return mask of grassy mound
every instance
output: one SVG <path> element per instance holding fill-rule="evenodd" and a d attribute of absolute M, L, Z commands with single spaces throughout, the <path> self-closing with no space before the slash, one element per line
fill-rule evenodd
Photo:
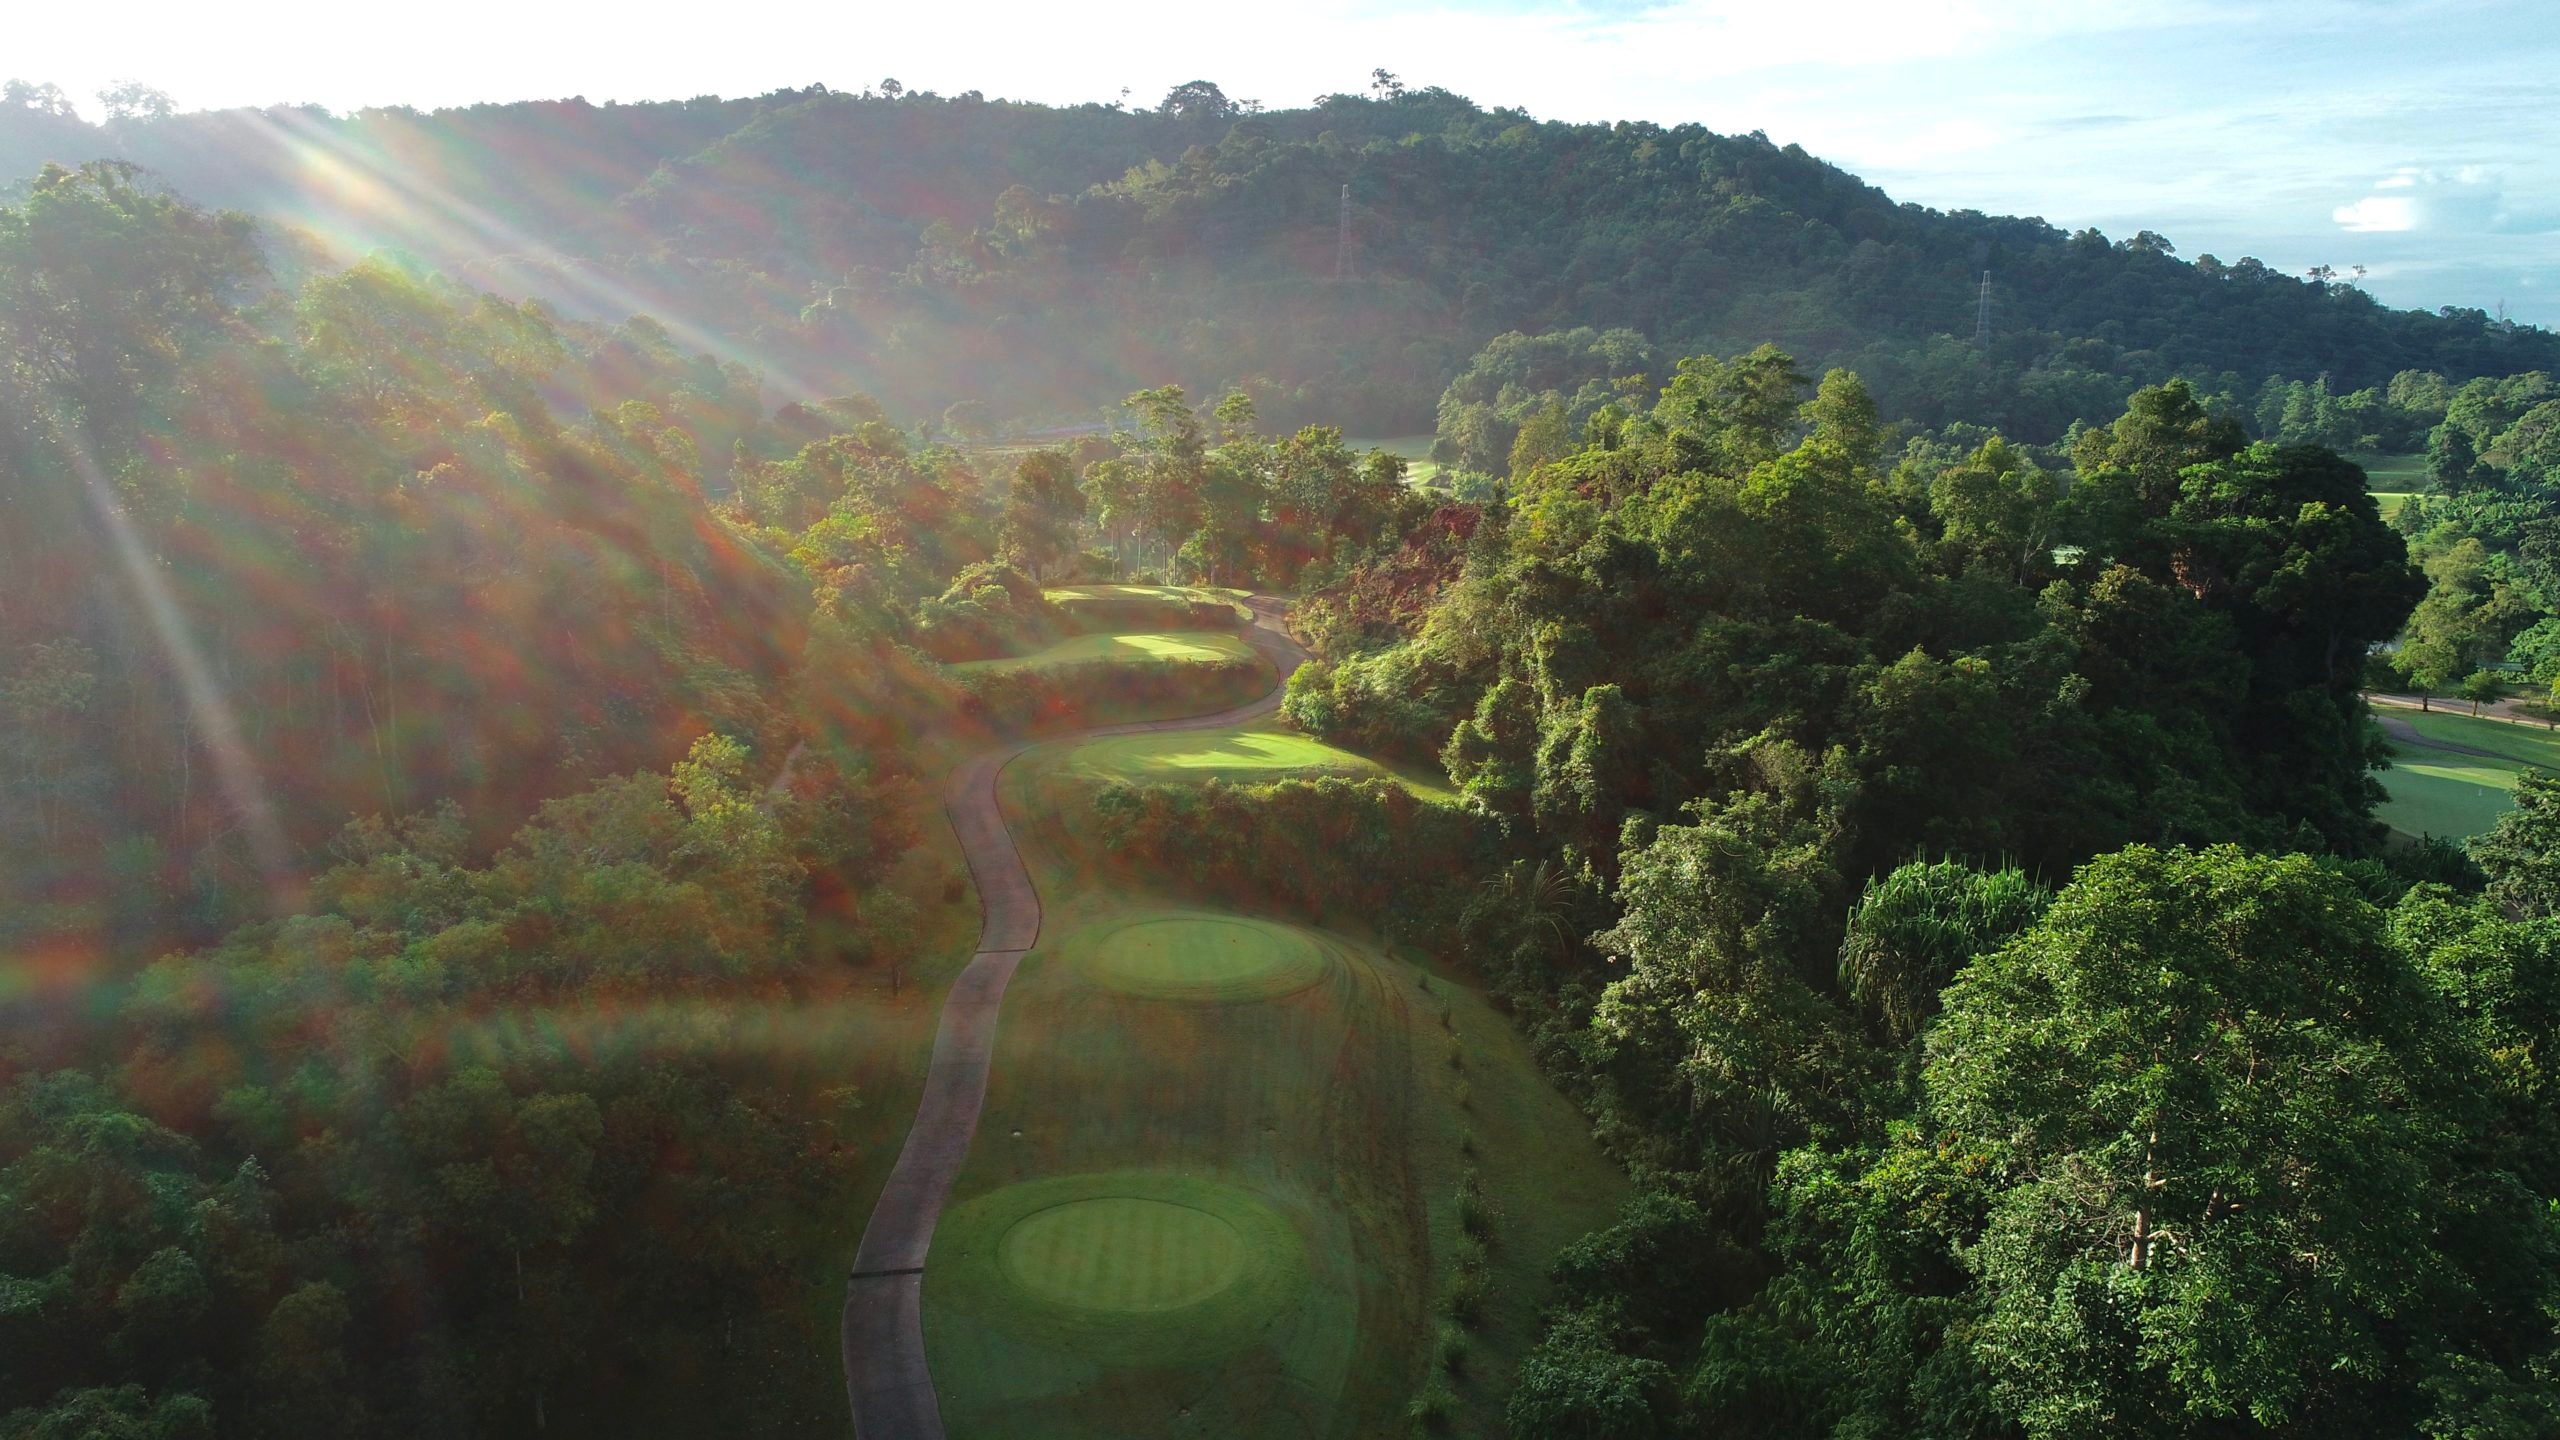
<path fill-rule="evenodd" d="M 1169 912 L 1078 932 L 1061 950 L 1092 984 L 1143 998 L 1201 1002 L 1245 1002 L 1278 998 L 1301 990 L 1324 978 L 1332 962 L 1324 949 L 1311 937 L 1293 927 L 1235 916 Z"/>
<path fill-rule="evenodd" d="M 1090 664 L 1139 665 L 1254 661 L 1257 652 L 1237 635 L 1206 631 L 1084 634 L 1024 655 L 958 662 L 951 668 L 966 673 L 995 674 Z"/>
<path fill-rule="evenodd" d="M 999 732 L 1013 734 L 1214 712 L 1267 695 L 1276 676 L 1269 659 L 1234 637 L 1203 631 L 1193 636 L 1093 636 L 1019 659 L 967 662 L 951 666 L 962 693 L 962 714 Z M 1080 645 L 1082 653 L 1060 654 Z"/>
<path fill-rule="evenodd" d="M 1251 1346 L 1288 1317 L 1309 1284 L 1305 1241 L 1283 1211 L 1250 1190 L 1212 1180 L 1148 1169 L 1049 1177 L 995 1190 L 947 1214 L 937 1227 L 930 1281 L 933 1302 L 955 1317 L 1034 1349 L 1115 1367 L 1198 1366 Z"/>
<path fill-rule="evenodd" d="M 1327 773 L 1352 778 L 1393 778 L 1424 798 L 1452 798 L 1443 780 L 1418 772 L 1400 772 L 1370 759 L 1274 725 L 1215 730 L 1173 731 L 1102 738 L 1075 747 L 1055 759 L 1055 770 L 1060 779 L 1083 780 L 1119 779 L 1159 783 L 1203 781 L 1214 778 L 1243 784 Z"/>
<path fill-rule="evenodd" d="M 1129 585 L 1062 586 L 1045 590 L 1043 596 L 1070 628 L 1083 631 L 1173 629 L 1224 629 L 1251 623 L 1252 613 L 1241 601 L 1246 592 L 1198 587 Z"/>
<path fill-rule="evenodd" d="M 1027 1440 L 1194 1436 L 1311 1437 L 1398 1434 L 1443 1320 L 1434 1314 L 1463 1244 L 1452 1207 L 1462 1174 L 1478 1172 L 1502 1219 L 1460 1408 L 1489 1423 L 1519 1352 L 1530 1342 L 1554 1247 L 1608 1219 L 1624 1185 L 1569 1104 L 1543 1084 L 1527 1046 L 1477 997 L 1344 935 L 1237 914 L 1173 906 L 1096 887 L 1052 886 L 1047 929 L 1008 989 L 978 1133 L 925 1266 L 925 1338 L 949 1434 Z M 1034 866 L 1054 879 L 1053 858 L 1034 850 Z"/>

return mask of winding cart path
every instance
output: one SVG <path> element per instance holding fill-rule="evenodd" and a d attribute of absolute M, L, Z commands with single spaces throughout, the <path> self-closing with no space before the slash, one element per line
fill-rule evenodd
<path fill-rule="evenodd" d="M 938 1216 L 970 1144 L 979 1117 L 1003 994 L 1022 956 L 1037 943 L 1043 919 L 1039 895 L 1003 817 L 997 786 L 1003 767 L 1033 745 L 1127 734 L 1225 727 L 1276 712 L 1288 677 L 1306 656 L 1282 628 L 1284 604 L 1259 595 L 1247 601 L 1255 616 L 1247 638 L 1276 665 L 1281 681 L 1259 701 L 1198 717 L 1107 726 L 1006 745 L 972 758 L 954 771 L 944 799 L 981 899 L 983 920 L 978 950 L 951 986 L 944 1005 L 918 1110 L 900 1155 L 864 1231 L 848 1283 L 841 1330 L 844 1373 L 858 1440 L 941 1440 L 944 1432 L 924 1352 L 920 1300 L 923 1271 Z"/>

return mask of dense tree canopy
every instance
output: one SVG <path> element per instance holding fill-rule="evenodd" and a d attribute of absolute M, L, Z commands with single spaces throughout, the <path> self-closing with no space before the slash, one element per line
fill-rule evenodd
<path fill-rule="evenodd" d="M 2114 241 L 2028 219 L 1906 205 L 1794 146 L 1682 124 L 1564 124 L 1397 82 L 1267 111 L 1203 78 L 1148 104 L 1053 107 L 905 90 L 785 90 L 749 99 L 596 106 L 577 100 L 334 116 L 312 109 L 128 117 L 94 129 L 36 96 L 0 108 L 0 174 L 111 156 L 139 161 L 205 201 L 299 221 L 313 212 L 300 159 L 313 146 L 423 202 L 414 212 L 327 213 L 327 224 L 509 294 L 542 294 L 577 316 L 616 321 L 635 301 L 698 335 L 718 336 L 814 394 L 861 388 L 928 415 L 967 396 L 997 414 L 1079 416 L 1130 390 L 1177 381 L 1204 395 L 1251 388 L 1279 424 L 1341 423 L 1357 434 L 1421 431 L 1469 355 L 1504 336 L 1596 335 L 1461 403 L 1453 462 L 1496 475 L 1547 391 L 1576 422 L 1591 383 L 1652 372 L 1644 338 L 1671 356 L 1763 339 L 1863 375 L 1883 414 L 1933 426 L 1963 420 L 2041 443 L 2116 412 L 2130 389 L 2188 373 L 2262 418 L 2261 433 L 2343 446 L 2415 435 L 2384 415 L 2379 392 L 2405 370 L 2461 381 L 2560 363 L 2549 336 L 2470 310 L 2391 312 L 2333 273 L 2291 277 L 2253 258 L 2182 260 L 2152 231 Z M 2001 317 L 1987 349 L 1971 340 L 1976 285 L 1990 270 Z M 436 214 L 444 197 L 465 197 L 490 225 L 455 228 Z M 1347 184 L 1354 208 L 1350 251 L 1338 254 L 1338 200 Z"/>

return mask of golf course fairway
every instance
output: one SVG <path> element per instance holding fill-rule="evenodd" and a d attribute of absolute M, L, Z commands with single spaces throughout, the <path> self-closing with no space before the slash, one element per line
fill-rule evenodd
<path fill-rule="evenodd" d="M 1093 779 L 1260 782 L 1316 774 L 1395 778 L 1422 793 L 1447 789 L 1271 726 L 1278 690 L 1258 703 L 1191 720 L 1111 726 L 973 759 L 945 792 L 986 915 L 980 950 L 950 990 L 918 1114 L 853 1263 L 843 1320 L 847 1390 L 864 1440 L 1083 1440 L 1178 1436 L 1350 1440 L 1405 1431 L 1407 1405 L 1445 1356 L 1450 1323 L 1433 1315 L 1456 1253 L 1471 1244 L 1489 1296 L 1471 1319 L 1475 1357 L 1458 1378 L 1457 1410 L 1476 1429 L 1494 1422 L 1510 1371 L 1535 1334 L 1547 1260 L 1561 1243 L 1610 1220 L 1625 1181 L 1590 1141 L 1586 1121 L 1540 1079 L 1527 1045 L 1476 993 L 1358 936 L 1150 892 L 1087 851 Z M 1456 1211 L 1463 1176 L 1506 1226 L 1493 1250 L 1463 1238 Z M 1286 675 L 1299 658 L 1267 601 L 1251 640 Z"/>

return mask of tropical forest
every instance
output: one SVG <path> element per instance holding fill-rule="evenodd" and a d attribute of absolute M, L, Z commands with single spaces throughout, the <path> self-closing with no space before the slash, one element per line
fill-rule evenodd
<path fill-rule="evenodd" d="M 0 1440 L 687 1435 L 1579 1440 L 2560 1435 L 2560 770 L 2560 337 L 2479 294 L 2388 304 L 2361 270 L 2187 253 L 2171 238 L 1907 201 L 1796 144 L 1669 119 L 1560 120 L 1345 63 L 1318 100 L 1264 105 L 1200 79 L 1112 101 L 1015 100 L 881 82 L 675 99 L 183 107 L 161 90 L 10 80 L 0 98 Z M 1192 65 L 1246 71 L 1245 40 L 1191 36 Z"/>

